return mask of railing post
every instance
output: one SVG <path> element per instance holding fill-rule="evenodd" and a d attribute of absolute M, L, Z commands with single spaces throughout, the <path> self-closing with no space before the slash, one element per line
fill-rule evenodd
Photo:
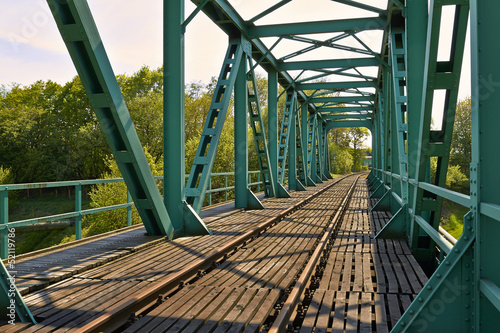
<path fill-rule="evenodd" d="M 212 176 L 210 176 L 209 185 L 208 187 L 209 191 L 209 200 L 208 205 L 211 206 L 212 204 L 212 191 L 211 193 L 212 187 Z"/>
<path fill-rule="evenodd" d="M 0 191 L 0 224 L 8 224 L 8 190 L 6 187 L 5 190 Z M 8 258 L 8 230 L 7 228 L 0 231 L 0 255 L 2 259 Z"/>
<path fill-rule="evenodd" d="M 227 174 L 224 175 L 224 180 L 225 196 L 225 201 L 227 201 L 228 197 L 227 182 Z"/>
<path fill-rule="evenodd" d="M 258 180 L 258 185 L 257 192 L 260 193 L 260 189 L 261 185 L 260 187 L 261 181 L 261 173 L 258 173 L 258 178 L 257 182 Z"/>
<path fill-rule="evenodd" d="M 128 206 L 127 209 L 127 226 L 131 226 L 132 224 L 132 206 Z M 130 193 L 127 188 L 127 202 L 129 205 L 132 201 L 132 198 Z"/>
<path fill-rule="evenodd" d="M 82 188 L 81 183 L 75 186 L 75 212 L 80 213 L 82 209 Z M 81 224 L 82 218 L 81 214 L 75 217 L 75 230 L 76 240 L 77 240 L 81 239 L 82 235 L 81 236 L 82 226 Z"/>

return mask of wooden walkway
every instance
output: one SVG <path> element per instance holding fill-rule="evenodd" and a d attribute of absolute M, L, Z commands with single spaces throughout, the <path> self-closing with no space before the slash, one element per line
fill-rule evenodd
<path fill-rule="evenodd" d="M 25 290 L 25 300 L 38 321 L 38 325 L 1 326 L 0 332 L 58 332 L 75 331 L 149 287 L 180 272 L 191 263 L 205 258 L 215 249 L 285 211 L 292 205 L 298 204 L 302 206 L 248 241 L 205 270 L 158 298 L 156 302 L 135 313 L 119 331 L 130 332 L 255 332 L 268 330 L 332 218 L 355 178 L 349 177 L 330 187 L 332 181 L 321 184 L 304 192 L 293 192 L 293 199 L 270 199 L 265 201 L 266 211 L 241 211 L 209 223 L 214 236 L 189 237 L 167 242 L 162 239 L 154 239 L 146 246 L 131 250 L 105 264 L 101 263 L 92 269 L 88 266 L 71 268 L 71 274 L 61 277 L 61 281 L 37 291 Z M 425 283 L 426 277 L 403 241 L 372 240 L 390 216 L 386 213 L 369 213 L 367 186 L 363 177 L 357 184 L 353 196 L 343 217 L 335 227 L 334 232 L 305 294 L 293 314 L 291 327 L 298 332 L 388 332 Z M 310 197 L 321 191 L 315 198 Z M 109 251 L 120 251 L 116 248 Z"/>

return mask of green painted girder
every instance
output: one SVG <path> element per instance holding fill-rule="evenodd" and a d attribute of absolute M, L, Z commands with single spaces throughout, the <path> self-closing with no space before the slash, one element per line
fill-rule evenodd
<path fill-rule="evenodd" d="M 325 41 L 309 38 L 303 36 L 287 35 L 283 36 L 283 38 L 296 41 L 312 44 L 311 46 L 301 49 L 297 51 L 284 56 L 278 59 L 282 61 L 287 60 L 296 56 L 301 55 L 314 50 L 320 47 L 327 47 L 339 50 L 351 52 L 360 54 L 365 55 L 369 55 L 379 57 L 380 55 L 370 50 L 349 46 L 339 44 L 332 42 L 335 40 L 340 40 L 354 35 L 356 34 L 343 33 L 341 37 L 337 36 L 333 38 L 325 40 Z"/>
<path fill-rule="evenodd" d="M 20 322 L 37 324 L 37 323 L 23 299 L 16 286 L 15 276 L 17 272 L 10 274 L 3 262 L 0 259 L 0 314 L 2 317 L 2 321 L 6 321 L 11 327 L 15 327 L 15 323 Z M 15 262 L 15 256 L 14 254 L 8 259 L 7 264 L 12 261 Z M 16 267 L 12 266 L 13 270 Z"/>
<path fill-rule="evenodd" d="M 260 13 L 255 16 L 249 20 L 247 21 L 252 23 L 275 11 L 283 6 L 288 3 L 292 1 L 293 0 L 283 0 L 279 2 Z"/>
<path fill-rule="evenodd" d="M 275 195 L 275 186 L 271 170 L 271 166 L 265 130 L 259 99 L 256 80 L 251 58 L 247 57 L 250 66 L 250 70 L 247 75 L 248 103 L 249 118 L 253 134 L 254 141 L 263 187 L 266 197 L 271 197 Z"/>
<path fill-rule="evenodd" d="M 290 36 L 286 35 L 279 38 L 285 38 L 291 40 L 304 42 L 308 43 L 312 43 L 313 45 L 284 56 L 280 58 L 281 61 L 289 59 L 294 57 L 314 50 L 327 44 L 337 41 L 341 40 L 350 36 L 348 33 L 344 33 L 329 39 L 322 41 L 312 39 L 301 36 L 290 35 Z"/>
<path fill-rule="evenodd" d="M 315 169 L 315 164 L 312 159 L 316 156 L 316 137 L 317 129 L 316 131 L 317 123 L 317 113 L 309 116 L 308 122 L 307 139 L 307 168 L 309 178 L 313 175 L 313 169 Z"/>
<path fill-rule="evenodd" d="M 195 211 L 199 214 L 202 208 L 219 142 L 231 98 L 231 93 L 234 87 L 239 68 L 243 58 L 245 48 L 251 52 L 251 45 L 247 42 L 239 38 L 235 38 L 230 40 L 218 80 L 204 126 L 188 180 L 186 187 L 185 194 L 187 203 L 191 205 Z"/>
<path fill-rule="evenodd" d="M 498 264 L 500 225 L 500 197 L 499 193 L 500 175 L 497 168 L 500 164 L 498 150 L 500 115 L 498 111 L 498 103 L 500 96 L 498 85 L 500 74 L 500 68 L 498 64 L 500 53 L 500 35 L 498 31 L 498 13 L 500 9 L 500 2 L 489 0 L 471 0 L 470 4 L 471 32 L 471 76 L 472 80 L 471 91 L 472 98 L 471 113 L 471 134 L 472 158 L 470 170 L 471 211 L 473 215 L 471 229 L 475 231 L 475 237 L 473 271 L 474 286 L 473 290 L 474 302 L 471 309 L 476 314 L 473 319 L 473 327 L 475 332 L 482 330 L 496 331 L 500 325 L 500 268 Z"/>
<path fill-rule="evenodd" d="M 49 6 L 87 94 L 118 166 L 121 172 L 146 229 L 149 235 L 167 235 L 171 240 L 174 235 L 174 229 L 156 184 L 134 126 L 114 74 L 95 23 L 86 0 L 70 0 L 66 1 L 48 0 Z"/>
<path fill-rule="evenodd" d="M 358 119 L 363 120 L 368 120 L 372 119 L 372 115 L 370 114 L 355 114 L 351 115 L 331 115 L 325 116 L 326 121 L 346 120 Z"/>
<path fill-rule="evenodd" d="M 372 130 L 372 122 L 367 120 L 343 120 L 341 121 L 329 121 L 327 124 L 327 132 L 333 128 L 340 128 L 359 127 L 363 127 L 368 128 L 371 132 Z"/>
<path fill-rule="evenodd" d="M 202 11 L 223 31 L 229 36 L 242 36 L 251 42 L 252 46 L 252 58 L 259 63 L 264 70 L 268 71 L 273 69 L 278 71 L 278 81 L 281 86 L 286 87 L 294 87 L 294 79 L 285 71 L 279 71 L 277 59 L 270 53 L 266 45 L 259 39 L 251 38 L 248 32 L 248 28 L 251 24 L 247 23 L 236 11 L 232 5 L 226 0 L 211 0 L 203 7 Z M 298 102 L 304 102 L 307 98 L 301 90 L 297 90 Z M 191 0 L 191 2 L 198 6 L 204 0 Z"/>
<path fill-rule="evenodd" d="M 294 109 L 295 109 L 295 114 L 294 118 L 295 126 L 295 137 L 296 153 L 296 157 L 297 163 L 296 161 L 297 178 L 299 181 L 300 185 L 295 187 L 299 188 L 307 185 L 308 182 L 306 170 L 307 170 L 305 156 L 306 155 L 304 150 L 302 136 L 301 120 L 299 116 L 299 108 L 297 104 Z"/>
<path fill-rule="evenodd" d="M 438 165 L 434 185 L 445 188 L 449 157 L 449 149 L 451 141 L 458 95 L 459 82 L 464 52 L 469 10 L 468 4 L 463 1 L 447 1 L 447 5 L 458 3 L 455 14 L 453 34 L 451 38 L 453 47 L 451 49 L 449 66 L 445 66 L 437 60 L 439 43 L 441 37 L 440 32 L 442 15 L 442 11 L 445 4 L 439 1 L 431 1 L 429 14 L 427 39 L 428 45 L 426 52 L 425 62 L 423 98 L 420 126 L 417 137 L 418 147 L 416 154 L 416 171 L 417 181 L 425 182 L 430 174 L 430 165 L 429 161 L 431 156 L 437 156 Z M 436 88 L 436 82 L 440 74 L 453 75 L 456 79 L 447 86 L 439 142 L 435 142 L 435 136 L 431 130 L 431 122 L 434 105 L 434 95 Z M 422 203 L 426 200 L 434 200 L 433 196 L 421 189 L 415 188 L 411 207 L 417 215 L 429 217 L 429 224 L 437 230 L 439 226 L 442 198 L 437 197 L 432 208 L 425 208 Z M 416 250 L 421 232 L 419 225 L 415 224 L 410 237 L 411 248 Z M 429 252 L 432 252 L 432 241 L 429 245 Z M 439 145 L 440 149 L 436 149 Z"/>
<path fill-rule="evenodd" d="M 399 175 L 404 178 L 408 178 L 408 154 L 406 149 L 407 145 L 406 139 L 408 134 L 408 125 L 406 121 L 407 99 L 405 92 L 407 78 L 406 57 L 406 35 L 404 29 L 400 28 L 391 28 L 390 33 L 391 68 L 393 88 L 394 93 L 393 104 L 395 107 L 393 111 L 394 112 L 397 130 L 397 148 L 399 157 L 400 169 Z M 408 203 L 408 182 L 401 179 L 401 194 L 404 206 L 406 207 Z"/>
<path fill-rule="evenodd" d="M 358 106 L 355 106 L 351 107 L 317 107 L 317 111 L 322 113 L 323 115 L 330 114 L 336 114 L 344 112 L 368 111 L 373 111 L 373 107 L 371 106 L 360 107 Z"/>
<path fill-rule="evenodd" d="M 283 184 L 285 175 L 285 171 L 288 154 L 291 126 L 292 122 L 292 118 L 294 115 L 294 109 L 296 106 L 296 93 L 294 89 L 289 89 L 286 96 L 285 107 L 281 124 L 281 128 L 280 133 L 278 144 L 278 179 L 279 183 Z"/>
<path fill-rule="evenodd" d="M 296 89 L 305 90 L 330 89 L 334 89 L 336 90 L 340 89 L 361 88 L 376 88 L 376 81 L 353 81 L 351 82 L 325 82 L 305 83 L 295 84 Z"/>
<path fill-rule="evenodd" d="M 344 4 L 362 9 L 374 12 L 381 15 L 387 13 L 387 11 L 376 7 L 361 3 L 351 0 L 332 0 L 335 2 Z"/>
<path fill-rule="evenodd" d="M 340 59 L 320 60 L 303 61 L 285 62 L 279 62 L 278 69 L 282 71 L 293 70 L 310 70 L 332 68 L 355 67 L 362 67 L 379 66 L 380 62 L 377 58 L 373 57 L 367 58 Z"/>
<path fill-rule="evenodd" d="M 373 96 L 343 96 L 339 97 L 316 97 L 309 100 L 309 102 L 314 103 L 348 103 L 364 101 L 375 101 L 375 97 Z"/>
<path fill-rule="evenodd" d="M 373 18 L 346 19 L 323 21 L 277 24 L 256 26 L 248 28 L 249 36 L 253 38 L 260 37 L 274 37 L 288 35 L 297 35 L 323 33 L 327 33 L 351 31 L 377 30 L 384 29 L 387 25 L 387 20 L 380 17 Z"/>

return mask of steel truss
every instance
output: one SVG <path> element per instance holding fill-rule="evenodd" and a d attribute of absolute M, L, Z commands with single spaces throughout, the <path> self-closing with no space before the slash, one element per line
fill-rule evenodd
<path fill-rule="evenodd" d="M 332 1 L 370 12 L 373 17 L 311 22 L 259 25 L 258 20 L 286 6 L 292 0 L 281 0 L 246 22 L 227 0 L 192 0 L 197 9 L 184 20 L 184 0 L 164 0 L 164 69 L 170 74 L 164 76 L 164 142 L 165 174 L 163 203 L 149 168 L 86 0 L 47 0 L 116 160 L 148 232 L 176 237 L 211 233 L 198 216 L 203 204 L 220 136 L 234 90 L 235 140 L 235 206 L 250 209 L 265 208 L 248 187 L 248 125 L 252 128 L 264 191 L 267 196 L 290 197 L 284 186 L 288 181 L 288 190 L 301 190 L 330 178 L 330 156 L 327 133 L 335 127 L 366 127 L 372 132 L 373 168 L 368 178 L 374 198 L 380 199 L 373 209 L 391 211 L 393 218 L 376 237 L 407 239 L 414 255 L 432 275 L 425 287 L 394 327 L 392 332 L 451 331 L 486 331 L 500 326 L 500 269 L 494 260 L 500 232 L 500 206 L 497 140 L 500 115 L 496 110 L 499 97 L 500 68 L 496 65 L 500 50 L 500 34 L 496 33 L 496 16 L 500 11 L 500 2 L 493 0 L 470 0 L 472 71 L 472 152 L 470 196 L 448 191 L 445 186 L 469 13 L 469 0 L 443 0 L 417 1 L 389 0 L 387 8 L 383 9 L 350 0 Z M 184 180 L 184 35 L 186 27 L 199 13 L 203 13 L 228 35 L 229 43 L 187 185 Z M 464 219 L 464 232 L 455 245 L 449 243 L 439 232 L 442 199 L 448 199 L 471 209 Z M 446 5 L 454 10 L 452 42 L 449 58 L 443 62 L 437 60 L 443 9 Z M 256 87 L 254 69 L 258 65 L 268 73 L 268 121 L 266 130 Z M 327 48 L 361 55 L 357 58 L 289 60 L 321 48 Z M 431 125 L 434 97 L 438 90 L 446 91 L 442 119 L 435 130 Z M 367 30 L 383 31 L 381 52 L 371 50 L 358 33 Z M 277 59 L 271 51 L 283 40 L 299 44 L 298 49 Z M 0 268 L 2 287 L 1 301 L 8 305 L 8 273 L 2 264 Z M 286 98 L 281 125 L 278 129 L 278 84 L 283 87 Z M 17 292 L 15 296 L 23 321 L 34 321 Z M 430 159 L 437 160 L 437 173 L 430 178 Z M 377 77 L 364 74 L 364 68 L 378 67 Z M 269 49 L 262 41 L 266 37 L 279 37 Z M 321 33 L 336 34 L 323 40 L 306 36 Z M 360 46 L 348 46 L 342 43 L 350 38 Z M 6 240 L 7 234 L 4 227 L 0 231 L 2 242 Z M 0 224 L 6 224 L 9 218 L 0 214 Z M 299 71 L 299 75 L 292 77 L 289 71 Z M 0 200 L 8 200 L 1 192 Z"/>

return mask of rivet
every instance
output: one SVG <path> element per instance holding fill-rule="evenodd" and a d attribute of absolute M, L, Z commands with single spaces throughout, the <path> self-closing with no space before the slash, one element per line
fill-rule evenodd
<path fill-rule="evenodd" d="M 471 320 L 468 318 L 466 318 L 465 321 L 468 322 Z"/>
<path fill-rule="evenodd" d="M 459 249 L 455 249 L 455 253 L 459 253 L 461 251 Z"/>
<path fill-rule="evenodd" d="M 437 274 L 436 276 L 437 278 L 441 278 L 441 274 Z"/>
<path fill-rule="evenodd" d="M 471 306 L 467 304 L 465 307 L 467 309 L 471 308 L 469 307 Z"/>
<path fill-rule="evenodd" d="M 423 302 L 423 298 L 420 297 L 418 300 L 419 302 Z"/>
<path fill-rule="evenodd" d="M 451 262 L 447 261 L 444 263 L 448 266 L 451 264 L 449 263 Z"/>
<path fill-rule="evenodd" d="M 430 286 L 427 286 L 427 289 L 430 290 L 432 289 L 432 286 L 428 285 Z"/>
<path fill-rule="evenodd" d="M 407 324 L 404 322 L 405 321 L 401 322 L 401 326 L 405 326 Z"/>
<path fill-rule="evenodd" d="M 468 240 L 468 237 L 466 236 L 464 236 L 464 240 Z"/>
<path fill-rule="evenodd" d="M 410 310 L 409 312 L 410 314 L 414 314 L 414 310 Z"/>

